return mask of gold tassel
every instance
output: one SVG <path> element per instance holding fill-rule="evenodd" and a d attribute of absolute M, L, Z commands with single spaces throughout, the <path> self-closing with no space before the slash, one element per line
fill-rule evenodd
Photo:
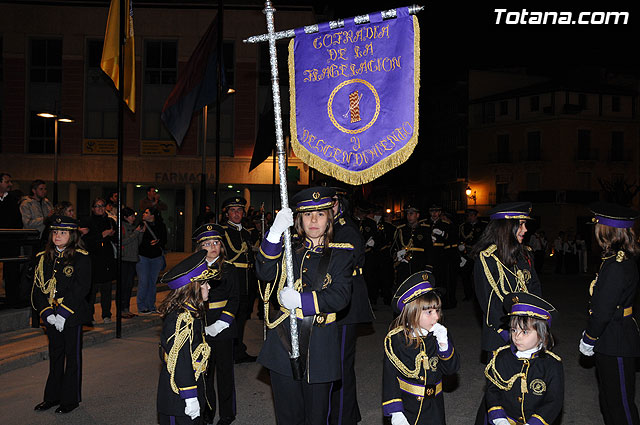
<path fill-rule="evenodd" d="M 527 387 L 526 376 L 521 376 L 521 390 L 522 394 L 526 394 L 528 392 Z"/>

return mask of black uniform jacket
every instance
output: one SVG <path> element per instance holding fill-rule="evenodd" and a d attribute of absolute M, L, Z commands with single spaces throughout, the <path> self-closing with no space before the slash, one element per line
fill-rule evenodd
<path fill-rule="evenodd" d="M 396 255 L 397 251 L 404 249 L 408 251 L 405 257 L 406 259 L 408 254 L 411 258 L 409 262 L 411 266 L 411 270 L 416 271 L 423 270 L 427 264 L 432 264 L 429 256 L 432 249 L 431 230 L 430 225 L 426 222 L 420 221 L 414 228 L 407 224 L 402 224 L 397 227 L 395 233 L 391 252 L 395 262 L 397 260 Z"/>
<path fill-rule="evenodd" d="M 505 314 L 503 307 L 503 299 L 506 294 L 513 292 L 528 292 L 541 297 L 541 285 L 533 265 L 533 260 L 526 249 L 526 257 L 519 257 L 516 265 L 508 268 L 497 258 L 495 245 L 491 245 L 480 253 L 474 265 L 474 279 L 476 295 L 483 312 L 482 349 L 491 352 L 504 345 L 508 340 L 508 329 L 503 324 L 502 319 Z"/>
<path fill-rule="evenodd" d="M 459 241 L 465 245 L 465 253 L 468 254 L 473 247 L 474 244 L 478 241 L 484 230 L 487 225 L 479 220 L 474 223 L 465 222 L 459 226 Z"/>
<path fill-rule="evenodd" d="M 177 310 L 171 312 L 164 318 L 160 344 L 161 348 L 160 352 L 162 363 L 159 379 L 157 398 L 157 411 L 163 414 L 171 416 L 185 416 L 184 410 L 186 405 L 184 399 L 198 397 L 201 406 L 205 404 L 204 379 L 204 373 L 200 374 L 196 380 L 194 369 L 194 362 L 198 364 L 208 361 L 209 352 L 203 353 L 198 350 L 204 340 L 203 327 L 203 321 L 195 316 L 194 309 L 191 305 L 185 305 Z M 174 381 L 178 392 L 173 391 L 171 383 L 171 375 L 167 366 L 172 364 L 172 349 L 177 340 L 182 339 L 176 331 L 176 325 L 178 321 L 186 339 L 179 349 L 175 358 Z"/>
<path fill-rule="evenodd" d="M 603 259 L 598 275 L 591 285 L 590 290 L 592 295 L 590 303 L 590 314 L 584 338 L 589 338 L 595 341 L 594 351 L 602 354 L 619 357 L 640 357 L 640 333 L 632 312 L 632 307 L 636 296 L 638 281 L 638 271 L 635 259 L 626 257 L 623 252 Z"/>
<path fill-rule="evenodd" d="M 365 261 L 365 254 L 363 238 L 355 224 L 349 217 L 341 216 L 334 221 L 334 242 L 339 243 L 349 243 L 353 245 L 354 249 L 350 251 L 353 257 L 354 268 L 351 300 L 348 307 L 338 313 L 338 325 L 373 322 L 374 316 L 369 301 L 366 283 L 363 276 L 363 269 Z"/>
<path fill-rule="evenodd" d="M 294 280 L 300 285 L 302 308 L 297 310 L 298 317 L 314 317 L 306 358 L 305 380 L 309 383 L 325 383 L 340 379 L 341 375 L 340 339 L 335 314 L 348 306 L 352 294 L 353 262 L 353 245 L 349 243 L 332 243 L 326 249 L 330 258 L 325 276 L 318 276 L 318 269 L 323 253 L 324 246 L 311 247 L 311 240 L 307 240 L 292 244 Z M 277 327 L 282 327 L 281 334 L 285 336 L 290 335 L 289 321 L 289 311 L 282 308 L 269 316 L 267 337 L 257 361 L 267 368 L 283 375 L 293 376 L 288 352 L 280 338 Z M 265 238 L 262 242 L 256 261 L 256 269 L 258 278 L 263 281 L 274 282 L 272 289 L 267 288 L 265 298 L 276 297 L 286 283 L 286 271 L 282 273 L 284 267 L 282 251 L 282 243 L 272 244 Z M 318 282 L 322 283 L 320 290 L 311 290 Z"/>
<path fill-rule="evenodd" d="M 221 225 L 225 232 L 222 239 L 225 249 L 226 257 L 229 262 L 234 264 L 238 281 L 238 288 L 240 296 L 246 296 L 249 292 L 249 276 L 247 271 L 253 267 L 254 263 L 254 254 L 252 248 L 252 237 L 250 232 L 244 226 L 240 231 L 232 223 L 228 222 Z"/>
<path fill-rule="evenodd" d="M 36 255 L 36 274 L 32 291 L 32 305 L 42 318 L 44 323 L 48 326 L 47 317 L 52 314 L 60 314 L 66 319 L 65 326 L 78 326 L 90 320 L 89 307 L 85 299 L 91 288 L 91 263 L 88 253 L 78 248 L 69 262 L 63 261 L 62 252 L 52 262 L 47 259 L 43 251 Z M 53 293 L 44 294 L 42 286 L 44 282 L 45 287 L 55 274 L 55 288 Z M 38 270 L 42 266 L 43 282 L 39 282 Z"/>
<path fill-rule="evenodd" d="M 208 305 L 208 310 L 206 316 L 206 325 L 210 325 L 219 320 L 226 322 L 231 325 L 213 338 L 206 336 L 207 340 L 213 339 L 217 340 L 234 338 L 236 332 L 235 323 L 235 317 L 239 304 L 238 285 L 237 276 L 235 272 L 234 267 L 231 263 L 224 261 L 220 271 L 219 279 L 213 279 L 209 281 L 210 287 Z M 214 263 L 212 267 L 218 267 L 218 263 Z"/>
<path fill-rule="evenodd" d="M 456 373 L 459 368 L 459 358 L 450 337 L 448 341 L 449 345 L 447 351 L 441 351 L 434 335 L 430 333 L 426 336 L 421 337 L 419 346 L 407 345 L 401 328 L 396 328 L 387 334 L 385 341 L 385 353 L 383 369 L 383 412 L 386 417 L 395 412 L 403 412 L 410 423 L 441 425 L 445 424 L 444 402 L 442 392 L 442 376 Z"/>
<path fill-rule="evenodd" d="M 443 215 L 435 222 L 431 222 L 431 232 L 432 252 L 430 255 L 432 261 L 438 263 L 443 261 L 445 254 L 449 253 L 452 248 L 457 248 L 457 232 L 454 231 L 454 225 L 448 217 Z M 436 229 L 441 231 L 442 234 L 433 233 Z"/>
<path fill-rule="evenodd" d="M 541 425 L 552 424 L 562 409 L 564 394 L 564 377 L 561 359 L 551 352 L 542 350 L 534 353 L 530 359 L 518 359 L 515 354 L 516 348 L 508 344 L 497 351 L 494 359 L 487 366 L 485 373 L 487 377 L 486 398 L 489 421 L 498 418 L 509 418 L 520 423 L 526 423 L 530 425 Z M 509 390 L 507 381 L 519 374 L 524 374 L 524 383 L 520 375 L 513 381 Z"/>

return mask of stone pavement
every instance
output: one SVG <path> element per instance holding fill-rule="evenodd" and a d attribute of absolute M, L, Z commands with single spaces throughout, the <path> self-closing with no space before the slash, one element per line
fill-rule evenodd
<path fill-rule="evenodd" d="M 52 411 L 37 413 L 31 410 L 41 399 L 48 368 L 47 361 L 39 361 L 31 365 L 0 374 L 0 412 L 5 412 L 3 424 L 155 424 L 155 402 L 158 374 L 161 364 L 157 356 L 159 324 L 136 333 L 85 348 L 84 353 L 83 401 L 78 409 L 66 416 L 55 415 Z M 563 417 L 556 424 L 602 425 L 598 404 L 594 369 L 581 366 L 577 345 L 586 317 L 587 289 L 593 275 L 562 275 L 544 274 L 542 278 L 546 298 L 558 308 L 561 314 L 554 324 L 555 352 L 563 358 L 566 381 Z M 473 302 L 461 302 L 456 309 L 445 311 L 445 321 L 461 359 L 461 368 L 458 374 L 447 381 L 444 393 L 448 425 L 472 424 L 484 385 L 483 366 L 479 361 L 480 322 Z M 376 310 L 376 320 L 372 325 L 363 326 L 358 343 L 356 368 L 360 406 L 364 425 L 380 425 L 384 423 L 381 414 L 381 378 L 383 347 L 382 342 L 391 318 L 390 308 L 383 306 Z M 271 394 L 266 371 L 257 364 L 235 365 L 238 412 L 236 425 L 275 424 Z M 262 339 L 262 322 L 254 318 L 247 323 L 247 345 L 251 354 L 258 354 Z"/>

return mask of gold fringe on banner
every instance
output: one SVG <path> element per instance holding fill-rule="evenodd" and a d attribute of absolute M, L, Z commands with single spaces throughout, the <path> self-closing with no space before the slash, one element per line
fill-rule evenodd
<path fill-rule="evenodd" d="M 401 149 L 368 168 L 360 171 L 351 171 L 343 168 L 338 165 L 323 159 L 313 154 L 303 147 L 298 140 L 297 129 L 294 49 L 294 39 L 290 40 L 288 61 L 290 88 L 290 128 L 292 145 L 295 155 L 308 165 L 325 174 L 351 185 L 361 185 L 372 181 L 405 162 L 412 154 L 418 141 L 419 119 L 420 58 L 420 34 L 417 16 L 412 16 L 414 33 L 414 97 L 415 101 L 414 114 L 414 134 Z"/>

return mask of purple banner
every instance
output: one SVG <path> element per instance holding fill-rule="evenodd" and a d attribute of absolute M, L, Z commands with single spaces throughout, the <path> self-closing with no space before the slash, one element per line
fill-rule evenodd
<path fill-rule="evenodd" d="M 396 19 L 382 20 L 379 13 L 370 15 L 370 23 L 357 25 L 350 19 L 345 20 L 345 27 L 332 30 L 321 24 L 319 32 L 312 34 L 296 31 L 296 36 L 289 44 L 289 59 L 292 145 L 296 155 L 309 165 L 323 173 L 353 185 L 367 183 L 406 161 L 414 150 L 418 135 L 419 47 L 419 29 L 417 19 L 409 15 L 407 8 L 400 8 Z"/>

